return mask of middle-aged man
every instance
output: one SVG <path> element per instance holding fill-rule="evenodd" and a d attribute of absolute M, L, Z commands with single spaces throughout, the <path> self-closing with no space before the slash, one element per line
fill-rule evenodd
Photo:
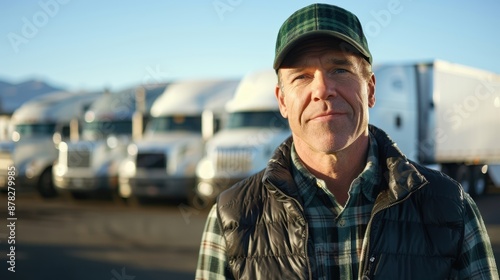
<path fill-rule="evenodd" d="M 296 11 L 284 23 L 278 33 L 274 66 L 278 76 L 276 95 L 281 113 L 289 122 L 292 136 L 279 147 L 264 170 L 238 183 L 221 194 L 209 214 L 200 250 L 196 279 L 448 279 L 498 279 L 498 274 L 489 239 L 481 216 L 475 203 L 459 184 L 442 173 L 428 169 L 406 158 L 383 131 L 369 124 L 368 109 L 375 105 L 375 77 L 371 70 L 372 57 L 359 21 L 351 12 L 332 5 L 314 4 Z"/>

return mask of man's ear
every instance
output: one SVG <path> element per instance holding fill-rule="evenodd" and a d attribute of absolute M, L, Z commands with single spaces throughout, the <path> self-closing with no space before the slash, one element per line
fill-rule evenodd
<path fill-rule="evenodd" d="M 284 98 L 284 93 L 283 93 L 279 84 L 277 84 L 275 88 L 275 95 L 277 99 L 281 115 L 285 118 L 287 118 L 287 111 L 286 104 Z"/>
<path fill-rule="evenodd" d="M 373 108 L 375 105 L 376 98 L 375 95 L 375 89 L 376 79 L 374 74 L 372 72 L 370 79 L 368 83 L 368 104 L 369 108 Z"/>

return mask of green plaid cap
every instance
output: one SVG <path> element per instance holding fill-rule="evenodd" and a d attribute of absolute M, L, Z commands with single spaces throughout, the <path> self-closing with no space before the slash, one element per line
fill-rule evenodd
<path fill-rule="evenodd" d="M 347 42 L 363 55 L 366 60 L 371 64 L 372 60 L 371 54 L 368 47 L 368 44 L 363 32 L 362 27 L 357 17 L 352 13 L 342 8 L 333 5 L 323 4 L 312 4 L 301 9 L 293 13 L 283 24 L 279 30 L 276 43 L 275 58 L 273 67 L 276 71 L 280 66 L 288 52 L 300 41 L 308 37 L 315 35 L 329 35 Z"/>

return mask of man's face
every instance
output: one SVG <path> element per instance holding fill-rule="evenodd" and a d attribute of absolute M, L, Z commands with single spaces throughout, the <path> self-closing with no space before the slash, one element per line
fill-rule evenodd
<path fill-rule="evenodd" d="M 363 67 L 363 58 L 351 53 L 335 49 L 326 41 L 316 40 L 305 44 L 290 53 L 279 70 L 281 86 L 277 85 L 276 92 L 281 113 L 289 122 L 296 145 L 307 145 L 312 150 L 329 154 L 345 149 L 362 135 L 367 133 L 368 119 L 368 108 L 375 104 L 375 79 L 373 74 L 367 74 Z"/>

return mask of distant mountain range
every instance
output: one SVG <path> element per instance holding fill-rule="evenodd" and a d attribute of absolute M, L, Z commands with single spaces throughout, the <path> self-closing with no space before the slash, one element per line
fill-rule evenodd
<path fill-rule="evenodd" d="M 43 81 L 37 80 L 30 80 L 16 84 L 14 84 L 0 80 L 0 115 L 11 114 L 25 102 L 35 97 L 43 95 L 52 92 L 64 90 L 64 89 L 53 86 Z"/>

